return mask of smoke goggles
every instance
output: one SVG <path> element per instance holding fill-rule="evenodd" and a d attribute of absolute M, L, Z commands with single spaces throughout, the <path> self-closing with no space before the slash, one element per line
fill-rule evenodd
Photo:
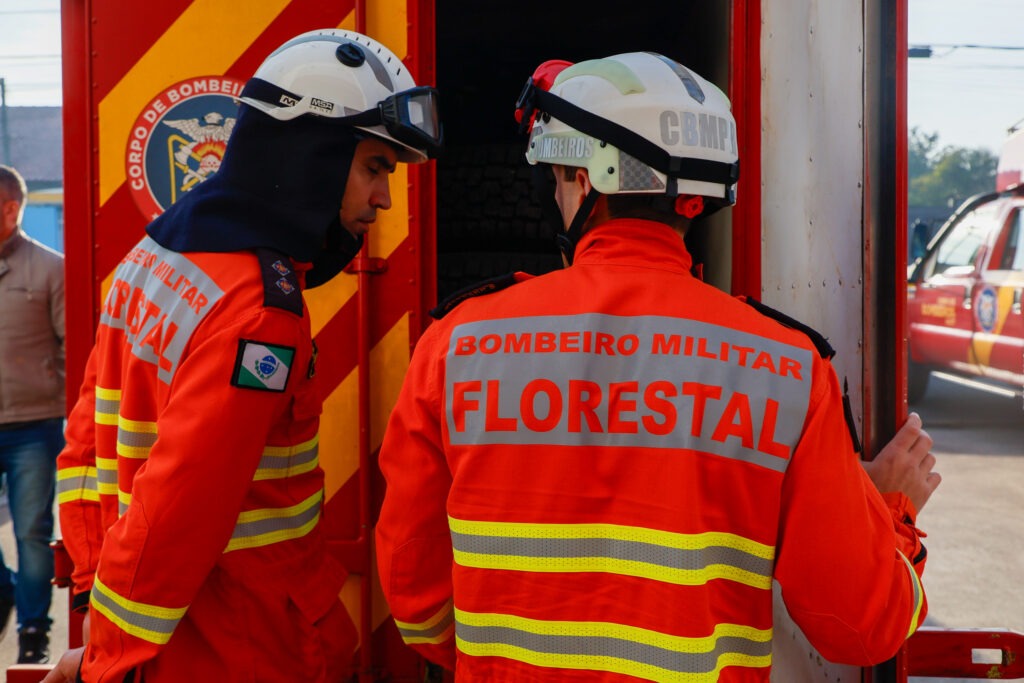
<path fill-rule="evenodd" d="M 314 97 L 305 97 L 288 91 L 263 79 L 251 78 L 240 93 L 240 99 L 249 98 L 263 102 L 278 109 L 271 115 L 280 120 L 289 120 L 305 114 L 318 115 L 328 122 L 363 128 L 382 125 L 394 139 L 413 148 L 421 150 L 428 158 L 435 158 L 443 145 L 443 133 L 440 121 L 437 90 L 429 86 L 419 86 L 390 95 L 371 109 L 359 113 L 338 117 L 335 103 Z"/>

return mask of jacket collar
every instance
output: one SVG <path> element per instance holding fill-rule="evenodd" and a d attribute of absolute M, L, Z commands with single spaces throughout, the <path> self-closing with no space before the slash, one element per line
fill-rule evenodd
<path fill-rule="evenodd" d="M 25 237 L 21 227 L 19 225 L 12 233 L 8 239 L 0 244 L 0 259 L 6 258 L 12 254 L 25 239 Z"/>
<path fill-rule="evenodd" d="M 689 273 L 692 267 L 692 257 L 687 250 L 684 242 L 677 232 L 668 225 L 655 221 L 627 218 L 617 218 L 592 228 L 585 233 L 577 245 L 573 266 L 597 263 L 606 264 L 611 261 L 624 265 L 628 265 Z"/>

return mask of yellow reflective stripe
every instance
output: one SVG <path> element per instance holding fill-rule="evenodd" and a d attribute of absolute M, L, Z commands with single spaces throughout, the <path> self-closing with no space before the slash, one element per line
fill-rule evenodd
<path fill-rule="evenodd" d="M 95 467 L 81 466 L 83 467 L 71 467 L 58 470 L 56 480 L 57 500 L 58 504 L 81 500 L 96 502 L 100 499 L 97 487 L 97 476 Z"/>
<path fill-rule="evenodd" d="M 99 611 L 123 631 L 138 638 L 157 644 L 164 644 L 168 642 L 176 626 L 187 610 L 187 606 L 179 608 L 169 608 L 133 601 L 118 594 L 107 586 L 96 575 L 90 598 L 90 608 Z"/>
<path fill-rule="evenodd" d="M 316 526 L 319 520 L 322 497 L 322 489 L 301 502 L 287 508 L 268 508 L 246 511 L 239 515 L 233 535 L 226 548 L 225 552 L 268 545 L 305 536 Z"/>
<path fill-rule="evenodd" d="M 122 392 L 118 389 L 105 388 L 97 385 L 95 388 L 95 395 L 97 399 L 117 401 L 120 401 Z"/>
<path fill-rule="evenodd" d="M 914 608 L 912 617 L 907 635 L 908 639 L 918 628 L 920 619 L 924 604 L 924 591 L 919 578 L 911 562 L 897 549 L 897 553 L 906 565 L 911 577 L 914 595 Z"/>
<path fill-rule="evenodd" d="M 318 452 L 319 434 L 302 443 L 290 446 L 268 446 L 264 448 L 260 464 L 254 476 L 254 481 L 285 478 L 308 472 L 316 468 L 318 464 Z"/>
<path fill-rule="evenodd" d="M 119 515 L 123 515 L 127 510 L 132 500 L 132 496 L 130 492 L 125 492 L 119 489 L 117 492 L 119 507 L 118 509 Z"/>
<path fill-rule="evenodd" d="M 534 572 L 600 572 L 627 575 L 680 585 L 701 585 L 713 579 L 726 579 L 765 590 L 770 589 L 774 548 L 736 535 L 722 532 L 708 532 L 697 534 L 681 534 L 645 528 L 608 524 L 523 524 L 504 522 L 475 522 L 450 518 L 454 559 L 458 564 L 468 567 Z"/>
<path fill-rule="evenodd" d="M 114 495 L 117 491 L 117 458 L 108 458 L 96 457 L 97 489 L 100 494 L 109 495 Z"/>
<path fill-rule="evenodd" d="M 119 415 L 118 422 L 118 434 L 116 450 L 117 454 L 124 457 L 135 459 L 146 459 L 157 436 L 157 423 L 153 421 L 142 421 L 130 420 Z"/>
<path fill-rule="evenodd" d="M 95 402 L 94 420 L 96 424 L 105 425 L 116 425 L 118 420 L 118 413 L 121 396 L 121 391 L 118 389 L 109 389 L 97 386 L 95 388 Z"/>
<path fill-rule="evenodd" d="M 410 644 L 439 644 L 450 639 L 455 630 L 453 605 L 450 599 L 438 612 L 425 621 L 417 623 L 399 621 L 395 618 L 395 623 L 405 643 Z"/>
<path fill-rule="evenodd" d="M 712 635 L 704 637 L 681 637 L 628 625 L 604 622 L 545 621 L 504 614 L 471 613 L 455 609 L 457 648 L 463 653 L 474 656 L 500 656 L 536 666 L 580 670 L 605 671 L 650 680 L 692 683 L 717 681 L 721 670 L 728 666 L 763 668 L 770 666 L 772 631 L 734 624 L 717 624 Z"/>

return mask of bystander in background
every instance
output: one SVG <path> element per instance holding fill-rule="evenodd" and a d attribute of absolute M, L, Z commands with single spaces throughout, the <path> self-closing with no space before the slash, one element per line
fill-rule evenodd
<path fill-rule="evenodd" d="M 64 445 L 63 422 L 65 411 L 64 364 L 64 293 L 63 256 L 28 237 L 20 227 L 28 194 L 25 181 L 15 169 L 0 165 L 0 472 L 4 476 L 17 549 L 17 572 L 11 570 L 0 555 L 0 639 L 6 632 L 12 609 L 16 608 L 19 637 L 19 664 L 48 662 L 53 566 L 52 540 L 54 523 L 53 504 L 57 455 Z"/>

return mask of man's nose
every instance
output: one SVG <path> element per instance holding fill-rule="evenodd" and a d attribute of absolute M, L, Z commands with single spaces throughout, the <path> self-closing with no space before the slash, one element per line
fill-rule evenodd
<path fill-rule="evenodd" d="M 376 189 L 372 197 L 373 205 L 376 208 L 383 210 L 387 210 L 391 208 L 392 203 L 390 189 L 390 183 L 386 181 Z"/>

